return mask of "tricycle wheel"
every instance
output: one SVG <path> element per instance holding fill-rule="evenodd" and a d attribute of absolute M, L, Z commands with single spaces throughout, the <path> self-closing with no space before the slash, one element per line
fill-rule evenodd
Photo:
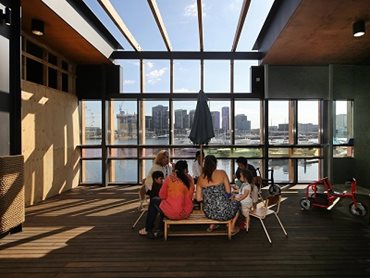
<path fill-rule="evenodd" d="M 303 197 L 300 201 L 300 205 L 302 209 L 307 210 L 309 210 L 311 207 L 311 203 L 310 199 L 304 198 Z"/>
<path fill-rule="evenodd" d="M 366 207 L 360 202 L 356 202 L 358 203 L 351 203 L 349 207 L 350 213 L 355 216 L 366 216 L 367 212 Z"/>
<path fill-rule="evenodd" d="M 274 184 L 270 186 L 269 189 L 269 193 L 272 195 L 279 195 L 281 193 L 281 189 L 280 186 L 276 185 L 278 184 Z"/>

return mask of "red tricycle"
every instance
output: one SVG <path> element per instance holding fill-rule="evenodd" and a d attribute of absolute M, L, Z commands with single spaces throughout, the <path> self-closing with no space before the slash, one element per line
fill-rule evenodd
<path fill-rule="evenodd" d="M 301 199 L 300 204 L 303 210 L 308 210 L 312 207 L 328 208 L 335 205 L 338 199 L 338 202 L 342 198 L 351 198 L 352 202 L 349 207 L 350 213 L 355 216 L 364 216 L 367 214 L 367 210 L 365 206 L 360 202 L 356 201 L 356 196 L 357 184 L 356 179 L 353 178 L 351 182 L 351 192 L 344 191 L 343 193 L 335 192 L 331 183 L 327 177 L 320 180 L 314 182 L 310 184 L 306 187 L 306 196 Z"/>

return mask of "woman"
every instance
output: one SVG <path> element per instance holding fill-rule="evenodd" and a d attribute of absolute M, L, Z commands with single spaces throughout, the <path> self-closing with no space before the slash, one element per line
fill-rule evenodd
<path fill-rule="evenodd" d="M 196 185 L 198 177 L 202 174 L 203 163 L 204 162 L 200 160 L 204 160 L 204 153 L 203 151 L 201 156 L 201 151 L 198 150 L 196 153 L 196 156 L 194 161 L 192 165 L 192 174 L 194 178 L 194 182 Z"/>
<path fill-rule="evenodd" d="M 234 226 L 239 215 L 240 202 L 230 199 L 231 193 L 231 189 L 228 177 L 224 170 L 217 170 L 217 160 L 215 156 L 211 155 L 206 155 L 202 175 L 198 178 L 196 196 L 198 201 L 203 201 L 203 209 L 206 217 L 216 220 L 228 220 L 232 219 L 232 233 L 235 234 L 240 230 Z M 213 231 L 216 227 L 215 225 L 211 225 L 208 229 L 208 231 Z"/>
<path fill-rule="evenodd" d="M 172 167 L 170 163 L 169 165 L 169 155 L 168 151 L 164 150 L 160 150 L 162 151 L 159 151 L 154 160 L 153 166 L 152 166 L 143 182 L 145 184 L 146 190 L 146 191 L 151 190 L 153 181 L 152 177 L 152 173 L 156 171 L 160 171 L 164 173 L 164 179 L 172 173 Z"/>
<path fill-rule="evenodd" d="M 193 206 L 192 200 L 194 192 L 194 185 L 192 177 L 188 173 L 188 166 L 186 161 L 180 160 L 175 165 L 175 171 L 170 176 L 166 178 L 159 192 L 159 197 L 155 197 L 150 201 L 145 228 L 147 232 L 147 236 L 152 239 L 163 235 L 163 217 L 166 216 L 167 218 L 176 220 L 188 218 L 192 212 Z M 153 230 L 155 221 L 159 212 L 160 214 L 159 232 L 154 234 Z"/>
<path fill-rule="evenodd" d="M 159 193 L 159 196 L 161 200 L 160 207 L 161 210 L 167 218 L 175 220 L 181 219 L 185 219 L 189 217 L 193 209 L 193 205 L 192 201 L 194 192 L 194 185 L 192 177 L 188 173 L 188 165 L 186 161 L 180 159 L 175 165 L 175 169 L 174 173 L 167 178 L 164 182 Z"/>

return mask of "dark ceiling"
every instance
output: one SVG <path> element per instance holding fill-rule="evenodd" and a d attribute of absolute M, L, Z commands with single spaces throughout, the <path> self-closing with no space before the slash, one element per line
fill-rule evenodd
<path fill-rule="evenodd" d="M 332 64 L 370 64 L 370 0 L 302 0 L 279 35 L 266 54 L 263 60 L 263 64 L 286 65 L 309 65 Z M 359 19 L 365 20 L 367 24 L 366 33 L 363 37 L 356 38 L 352 36 L 352 24 Z"/>

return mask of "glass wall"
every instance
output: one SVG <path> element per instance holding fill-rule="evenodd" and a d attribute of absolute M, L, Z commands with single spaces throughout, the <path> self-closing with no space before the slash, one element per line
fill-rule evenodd
<path fill-rule="evenodd" d="M 238 156 L 245 156 L 253 166 L 261 169 L 263 177 L 268 175 L 267 169 L 273 169 L 275 181 L 281 183 L 310 182 L 320 177 L 322 161 L 322 145 L 320 145 L 320 100 L 303 101 L 299 100 L 281 101 L 273 100 L 268 102 L 268 129 L 267 134 L 269 144 L 264 144 L 264 128 L 266 124 L 263 120 L 265 113 L 261 100 L 220 98 L 208 100 L 216 137 L 211 140 L 209 145 L 204 147 L 205 154 L 214 154 L 219 160 L 219 166 L 227 172 L 230 179 L 236 168 L 235 161 Z M 194 98 L 184 99 L 174 97 L 170 98 L 144 99 L 127 99 L 107 101 L 105 106 L 107 118 L 106 133 L 107 162 L 108 183 L 117 184 L 135 184 L 140 182 L 150 167 L 153 159 L 157 152 L 162 149 L 169 150 L 172 162 L 182 159 L 188 160 L 189 170 L 199 146 L 194 146 L 188 137 L 191 129 L 196 105 L 195 95 Z M 101 101 L 83 101 L 82 106 L 85 126 L 84 143 L 87 147 L 82 147 L 83 173 L 82 183 L 95 183 L 102 179 L 101 171 L 103 158 L 103 153 L 101 124 Z"/>
<path fill-rule="evenodd" d="M 230 179 L 236 168 L 235 159 L 244 155 L 266 178 L 271 172 L 267 169 L 274 169 L 274 180 L 279 183 L 306 183 L 320 178 L 322 172 L 323 146 L 320 141 L 325 131 L 321 129 L 322 105 L 321 100 L 262 100 L 247 89 L 249 82 L 244 82 L 243 78 L 250 70 L 250 66 L 254 62 L 236 61 L 204 61 L 204 73 L 202 77 L 201 61 L 183 60 L 168 61 L 156 60 L 147 61 L 127 61 L 120 64 L 126 67 L 123 76 L 122 96 L 105 102 L 103 106 L 101 101 L 81 101 L 82 151 L 82 173 L 81 182 L 86 183 L 98 183 L 103 180 L 110 184 L 138 184 L 144 178 L 156 154 L 163 149 L 168 150 L 173 163 L 183 158 L 188 162 L 190 170 L 199 146 L 194 146 L 188 137 L 192 127 L 199 89 L 204 85 L 204 90 L 208 96 L 208 104 L 211 114 L 215 135 L 204 149 L 205 154 L 213 154 L 219 159 L 219 167 L 226 171 Z M 333 131 L 334 157 L 344 157 L 353 156 L 353 101 L 339 100 L 334 102 L 334 110 L 335 117 Z M 145 70 L 140 77 L 140 66 Z M 105 114 L 105 126 L 102 118 Z"/>

